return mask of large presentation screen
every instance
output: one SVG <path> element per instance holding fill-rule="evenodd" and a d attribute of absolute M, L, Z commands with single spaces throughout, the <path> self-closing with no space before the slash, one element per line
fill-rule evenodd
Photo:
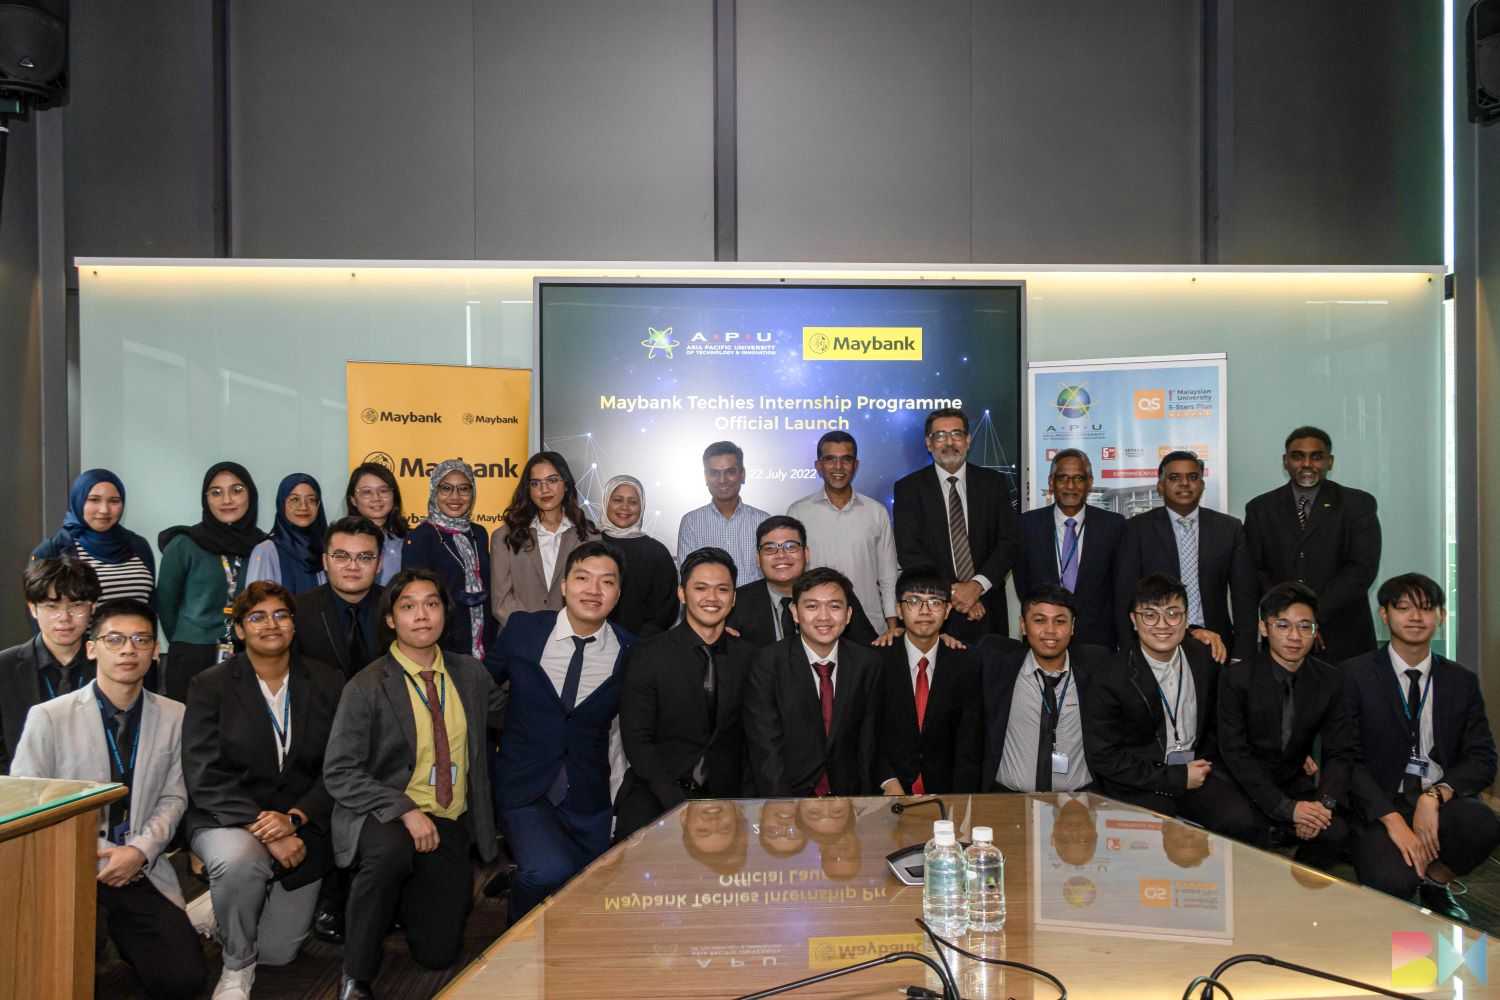
<path fill-rule="evenodd" d="M 544 447 L 566 457 L 597 524 L 603 520 L 602 487 L 612 475 L 631 474 L 644 483 L 647 531 L 675 551 L 678 522 L 684 513 L 709 502 L 700 455 L 709 443 L 728 439 L 743 448 L 747 473 L 742 499 L 773 514 L 784 513 L 792 502 L 821 488 L 814 465 L 816 441 L 830 429 L 855 436 L 860 463 L 854 488 L 889 505 L 894 481 L 931 461 L 923 442 L 923 419 L 933 408 L 961 407 L 971 422 L 970 461 L 1005 472 L 1018 503 L 1021 405 L 1022 286 L 1018 284 L 704 284 L 584 283 L 539 279 L 537 290 L 541 435 Z"/>

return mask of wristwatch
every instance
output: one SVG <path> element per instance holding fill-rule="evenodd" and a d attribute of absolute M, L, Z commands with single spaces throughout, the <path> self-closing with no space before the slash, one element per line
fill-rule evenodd
<path fill-rule="evenodd" d="M 1433 785 L 1423 792 L 1423 794 L 1433 797 L 1437 802 L 1440 807 L 1443 803 L 1443 798 L 1438 786 L 1439 785 Z"/>
<path fill-rule="evenodd" d="M 290 812 L 288 814 L 292 827 L 294 831 L 299 830 L 304 823 L 303 819 L 298 813 Z"/>

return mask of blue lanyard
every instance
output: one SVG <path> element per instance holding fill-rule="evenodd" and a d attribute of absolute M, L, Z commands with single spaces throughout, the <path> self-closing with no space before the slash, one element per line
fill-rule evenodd
<path fill-rule="evenodd" d="M 289 736 L 289 725 L 290 705 L 292 698 L 290 687 L 290 679 L 289 674 L 284 683 L 287 685 L 283 706 L 283 716 L 279 725 L 269 702 L 265 702 L 267 712 L 270 717 L 283 758 L 288 750 Z"/>
<path fill-rule="evenodd" d="M 1186 669 L 1186 665 L 1182 663 L 1179 667 L 1178 680 L 1175 701 L 1175 706 L 1168 703 L 1163 690 L 1159 682 L 1157 683 L 1159 696 L 1170 721 L 1173 732 L 1174 745 L 1180 745 L 1180 738 L 1177 721 L 1181 703 L 1183 683 L 1183 673 Z"/>
<path fill-rule="evenodd" d="M 49 700 L 57 697 L 56 690 L 45 672 L 41 672 L 41 678 L 47 689 Z"/>
<path fill-rule="evenodd" d="M 403 674 L 411 684 L 423 704 L 430 711 L 431 707 L 421 687 L 410 673 L 403 670 Z M 445 713 L 446 705 L 446 674 L 438 674 L 440 701 L 440 711 Z"/>
<path fill-rule="evenodd" d="M 133 774 L 139 748 L 140 736 L 139 725 L 137 729 L 130 758 L 130 766 L 128 772 L 124 765 L 112 727 L 105 721 L 104 728 L 108 748 L 118 773 L 123 777 Z"/>
<path fill-rule="evenodd" d="M 1430 690 L 1432 681 L 1432 673 L 1429 668 L 1427 679 L 1421 694 L 1414 719 L 1409 708 L 1406 692 L 1401 690 L 1400 681 L 1392 675 L 1393 681 L 1397 684 L 1398 692 L 1398 698 L 1403 714 L 1407 721 L 1409 730 L 1416 725 L 1415 743 L 1412 749 L 1413 754 L 1419 753 L 1421 736 L 1420 723 L 1422 712 Z"/>
<path fill-rule="evenodd" d="M 1067 561 L 1063 561 L 1057 530 L 1054 531 L 1054 549 L 1058 567 L 1059 581 L 1066 573 L 1068 568 L 1078 556 L 1081 546 L 1085 526 L 1079 525 L 1076 532 L 1074 548 Z M 1066 531 L 1066 524 L 1061 530 Z"/>
<path fill-rule="evenodd" d="M 1061 713 L 1065 703 L 1066 694 L 1071 681 L 1071 671 L 1068 672 L 1058 686 L 1056 695 L 1057 719 L 1060 719 Z M 1041 677 L 1042 672 L 1039 668 L 1035 675 L 1042 695 L 1043 712 L 1045 715 L 1045 682 Z"/>

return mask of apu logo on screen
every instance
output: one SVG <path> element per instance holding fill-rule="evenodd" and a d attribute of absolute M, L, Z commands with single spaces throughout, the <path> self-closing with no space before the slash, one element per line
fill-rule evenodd
<path fill-rule="evenodd" d="M 1451 980 L 1460 968 L 1467 968 L 1470 977 L 1476 984 L 1487 985 L 1487 936 L 1482 934 L 1465 948 L 1461 940 L 1451 941 L 1441 935 L 1422 932 L 1391 932 L 1391 986 L 1400 988 L 1436 986 Z M 1435 949 L 1436 961 L 1432 957 Z"/>
<path fill-rule="evenodd" d="M 1088 391 L 1082 385 L 1071 385 L 1062 387 L 1057 396 L 1055 405 L 1060 415 L 1065 418 L 1072 419 L 1082 418 L 1089 413 L 1092 403 L 1091 397 Z"/>
<path fill-rule="evenodd" d="M 673 359 L 673 349 L 680 346 L 680 342 L 672 338 L 673 326 L 660 330 L 648 327 L 648 335 L 639 345 L 648 349 L 648 359 L 655 358 L 658 351 L 663 352 L 668 360 Z"/>

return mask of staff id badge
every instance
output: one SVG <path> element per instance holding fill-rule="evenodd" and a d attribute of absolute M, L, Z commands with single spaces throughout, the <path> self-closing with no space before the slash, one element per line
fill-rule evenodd
<path fill-rule="evenodd" d="M 234 647 L 232 643 L 222 642 L 216 646 L 216 656 L 215 663 L 223 663 L 235 656 Z"/>
<path fill-rule="evenodd" d="M 128 820 L 118 824 L 110 830 L 107 839 L 112 843 L 119 846 L 125 845 L 130 833 Z"/>
<path fill-rule="evenodd" d="M 1429 763 L 1427 759 L 1421 755 L 1413 752 L 1409 757 L 1405 767 L 1405 774 L 1422 778 L 1426 778 L 1429 768 Z"/>
<path fill-rule="evenodd" d="M 1062 775 L 1067 774 L 1069 767 L 1069 760 L 1068 755 L 1064 752 L 1053 750 L 1051 753 L 1051 767 L 1052 773 Z"/>
<path fill-rule="evenodd" d="M 428 785 L 436 787 L 437 783 L 437 766 L 433 765 L 430 769 Z M 456 763 L 450 763 L 450 769 L 451 775 L 450 780 L 450 784 L 456 786 L 457 782 L 457 767 Z"/>
<path fill-rule="evenodd" d="M 1191 747 L 1174 746 L 1168 750 L 1164 763 L 1169 766 L 1190 764 L 1195 758 Z"/>

